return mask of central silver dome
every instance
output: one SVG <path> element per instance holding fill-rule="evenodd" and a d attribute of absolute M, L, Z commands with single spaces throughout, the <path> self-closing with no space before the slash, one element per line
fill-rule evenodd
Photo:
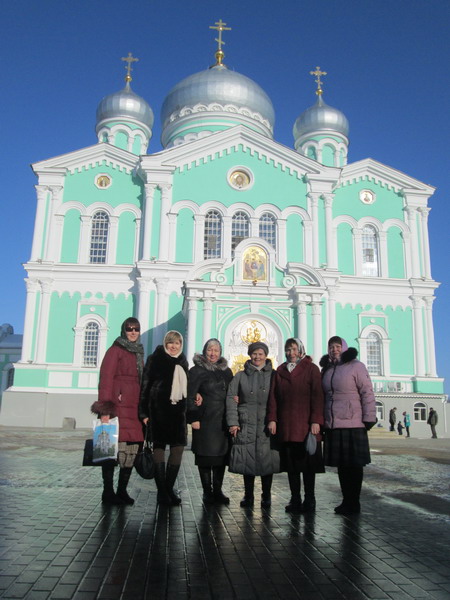
<path fill-rule="evenodd" d="M 270 99 L 260 86 L 249 78 L 237 72 L 228 70 L 224 65 L 219 64 L 209 69 L 197 73 L 187 77 L 173 87 L 166 97 L 161 110 L 161 120 L 163 128 L 170 129 L 161 137 L 167 141 L 173 140 L 174 126 L 185 125 L 187 115 L 191 116 L 195 114 L 198 118 L 195 126 L 199 127 L 199 119 L 203 119 L 204 123 L 209 120 L 209 127 L 214 120 L 225 127 L 225 115 L 228 119 L 228 127 L 238 123 L 250 125 L 265 135 L 272 135 L 275 117 L 272 103 Z"/>

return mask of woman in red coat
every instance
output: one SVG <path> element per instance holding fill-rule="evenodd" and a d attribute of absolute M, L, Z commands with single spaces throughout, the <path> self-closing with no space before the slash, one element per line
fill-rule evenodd
<path fill-rule="evenodd" d="M 143 442 L 143 434 L 142 425 L 138 417 L 138 409 L 140 393 L 140 383 L 142 378 L 144 349 L 139 342 L 140 332 L 140 325 L 137 319 L 130 317 L 123 322 L 121 329 L 121 334 L 107 351 L 101 364 L 98 394 L 98 400 L 92 405 L 91 410 L 104 422 L 108 422 L 110 418 L 119 417 L 119 447 L 118 460 L 120 468 L 117 494 L 113 487 L 114 465 L 108 462 L 102 465 L 102 470 L 104 489 L 102 496 L 102 502 L 106 504 L 133 504 L 134 500 L 127 494 L 127 488 L 135 458 L 139 448 L 139 444 Z"/>
<path fill-rule="evenodd" d="M 320 372 L 318 368 L 306 354 L 302 341 L 293 337 L 286 341 L 285 348 L 286 362 L 279 366 L 273 379 L 269 396 L 267 422 L 270 433 L 276 435 L 284 447 L 291 495 L 291 499 L 286 508 L 286 512 L 311 512 L 315 510 L 315 474 L 324 470 L 320 441 L 320 427 L 323 423 L 323 396 Z M 308 455 L 305 442 L 310 431 L 318 441 L 315 455 Z M 303 473 L 304 493 L 304 501 L 301 500 L 301 486 L 300 473 Z"/>

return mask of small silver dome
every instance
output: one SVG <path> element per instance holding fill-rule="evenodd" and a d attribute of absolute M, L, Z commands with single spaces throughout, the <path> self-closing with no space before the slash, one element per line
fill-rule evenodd
<path fill-rule="evenodd" d="M 293 128 L 294 139 L 297 140 L 306 134 L 318 131 L 333 131 L 348 137 L 349 129 L 349 124 L 347 119 L 343 113 L 337 109 L 327 105 L 323 100 L 320 94 L 315 105 L 309 108 L 298 117 Z"/>
<path fill-rule="evenodd" d="M 226 66 L 219 64 L 211 68 L 189 76 L 174 86 L 165 99 L 161 111 L 161 120 L 164 128 L 168 121 L 172 121 L 177 118 L 179 112 L 186 107 L 193 107 L 201 103 L 207 107 L 213 104 L 222 105 L 232 105 L 240 109 L 246 109 L 254 113 L 259 113 L 264 120 L 268 121 L 269 129 L 273 130 L 275 117 L 272 102 L 262 88 L 249 78 L 237 72 L 228 70 Z M 212 107 L 211 111 L 218 109 Z"/>
<path fill-rule="evenodd" d="M 96 113 L 97 124 L 107 119 L 115 119 L 120 120 L 121 118 L 132 119 L 144 124 L 151 129 L 154 122 L 154 115 L 152 109 L 144 99 L 133 92 L 128 82 L 123 90 L 104 97 L 99 104 Z"/>

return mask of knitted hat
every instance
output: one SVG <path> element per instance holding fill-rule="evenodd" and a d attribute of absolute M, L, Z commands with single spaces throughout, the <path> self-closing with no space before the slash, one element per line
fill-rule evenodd
<path fill-rule="evenodd" d="M 268 347 L 265 343 L 261 342 L 254 342 L 248 346 L 248 355 L 251 356 L 251 354 L 255 351 L 259 349 L 263 350 L 266 356 L 267 356 L 269 352 L 269 348 Z"/>

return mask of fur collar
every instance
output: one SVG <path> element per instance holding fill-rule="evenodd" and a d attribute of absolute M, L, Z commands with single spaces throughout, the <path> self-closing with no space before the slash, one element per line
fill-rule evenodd
<path fill-rule="evenodd" d="M 348 363 L 357 358 L 358 352 L 356 348 L 350 347 L 345 351 L 341 355 L 340 360 L 338 364 L 344 364 Z M 324 371 L 333 365 L 330 358 L 328 354 L 325 354 L 321 359 L 319 363 L 323 370 Z"/>
<path fill-rule="evenodd" d="M 193 359 L 194 365 L 205 369 L 209 371 L 214 371 L 218 370 L 223 371 L 227 369 L 228 365 L 227 361 L 224 357 L 220 357 L 216 363 L 210 363 L 201 353 L 195 353 Z"/>

